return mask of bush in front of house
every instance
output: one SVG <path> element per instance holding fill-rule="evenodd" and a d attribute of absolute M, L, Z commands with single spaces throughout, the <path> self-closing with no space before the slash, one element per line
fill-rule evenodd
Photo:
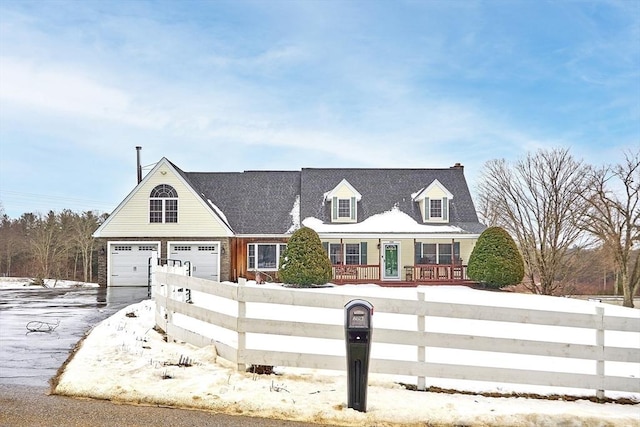
<path fill-rule="evenodd" d="M 329 282 L 332 277 L 331 263 L 316 232 L 308 227 L 302 227 L 295 232 L 290 239 L 284 252 L 281 257 L 280 262 L 279 277 L 282 282 L 293 286 L 308 287 L 314 285 L 323 285 Z"/>
<path fill-rule="evenodd" d="M 467 275 L 471 279 L 479 282 L 490 288 L 499 288 L 520 283 L 524 276 L 524 263 L 521 255 L 512 237 L 502 227 L 489 227 L 480 235 L 472 252 L 468 264 Z"/>

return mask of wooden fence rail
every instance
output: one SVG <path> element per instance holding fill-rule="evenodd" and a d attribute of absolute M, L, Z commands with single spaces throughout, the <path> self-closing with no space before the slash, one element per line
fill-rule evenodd
<path fill-rule="evenodd" d="M 592 390 L 598 398 L 605 398 L 605 390 L 628 393 L 640 393 L 640 322 L 637 317 L 616 317 L 605 315 L 603 306 L 593 304 L 593 313 L 574 313 L 516 308 L 426 301 L 422 292 L 416 292 L 416 299 L 362 297 L 375 306 L 370 372 L 415 377 L 419 389 L 425 389 L 427 378 L 479 381 Z M 341 288 L 318 290 L 247 286 L 243 278 L 237 283 L 221 283 L 185 276 L 179 267 L 159 266 L 153 276 L 153 297 L 156 302 L 156 324 L 166 332 L 168 339 L 187 342 L 197 346 L 215 344 L 219 356 L 236 364 L 240 370 L 252 365 L 264 365 L 333 370 L 346 370 L 345 354 L 315 354 L 308 346 L 286 351 L 247 344 L 247 337 L 262 333 L 274 341 L 278 335 L 288 339 L 318 339 L 333 340 L 344 348 L 344 328 L 340 321 L 344 304 L 357 297 L 342 292 Z M 551 358 L 548 370 L 533 370 L 526 367 L 484 366 L 472 359 L 463 365 L 434 360 L 428 356 L 434 349 L 453 349 L 457 351 L 490 352 L 497 361 L 510 355 L 522 355 L 591 362 L 588 368 L 579 372 L 560 372 Z M 573 328 L 590 337 L 586 342 L 553 342 L 553 331 L 543 340 L 529 339 L 525 336 L 507 337 L 491 336 L 491 329 L 497 325 L 491 321 L 516 329 L 526 327 Z M 487 336 L 431 331 L 426 328 L 427 322 L 438 322 L 435 318 L 449 318 L 477 322 L 487 322 Z M 383 315 L 411 316 L 410 327 L 405 330 L 377 327 L 375 318 Z M 304 313 L 318 309 L 333 311 L 333 323 L 315 323 L 305 320 Z M 631 364 L 630 370 L 639 375 L 615 376 L 604 372 L 609 363 Z M 299 319 L 278 319 L 278 305 L 294 306 L 301 314 Z M 624 333 L 630 335 L 620 347 L 605 345 L 605 335 L 611 333 Z M 393 358 L 376 356 L 375 347 L 385 345 L 402 346 Z M 207 323 L 207 328 L 191 328 L 185 318 Z M 185 289 L 190 289 L 192 302 L 186 302 Z M 219 332 L 203 336 L 203 329 Z M 255 306 L 262 309 L 247 310 Z"/>

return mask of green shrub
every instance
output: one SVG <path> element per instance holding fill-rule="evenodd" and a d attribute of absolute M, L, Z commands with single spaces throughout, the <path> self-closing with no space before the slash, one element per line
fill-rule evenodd
<path fill-rule="evenodd" d="M 316 232 L 308 227 L 302 227 L 293 234 L 288 243 L 286 249 L 282 255 L 280 261 L 279 277 L 283 283 L 301 287 L 307 287 L 313 285 L 323 285 L 329 282 L 332 277 L 331 263 L 326 253 Z"/>
<path fill-rule="evenodd" d="M 520 283 L 524 276 L 524 263 L 521 255 L 512 237 L 503 229 L 499 227 L 489 227 L 479 237 L 470 257 L 467 272 L 468 277 L 485 285 L 492 288 L 499 288 Z"/>

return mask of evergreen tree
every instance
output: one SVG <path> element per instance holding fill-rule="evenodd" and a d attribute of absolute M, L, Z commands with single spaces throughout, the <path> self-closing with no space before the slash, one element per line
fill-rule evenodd
<path fill-rule="evenodd" d="M 471 279 L 484 284 L 492 288 L 499 288 L 520 283 L 524 276 L 524 263 L 521 255 L 512 237 L 502 227 L 489 227 L 480 235 L 472 252 L 469 260 L 467 274 Z"/>
<path fill-rule="evenodd" d="M 332 277 L 332 272 L 330 260 L 323 248 L 319 237 L 315 231 L 307 227 L 302 227 L 295 232 L 290 239 L 284 252 L 281 257 L 280 262 L 279 277 L 283 283 L 301 287 L 305 287 L 313 285 L 322 285 L 328 283 Z"/>

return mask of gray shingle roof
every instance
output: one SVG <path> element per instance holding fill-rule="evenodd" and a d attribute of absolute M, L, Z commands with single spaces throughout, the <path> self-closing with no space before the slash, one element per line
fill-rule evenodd
<path fill-rule="evenodd" d="M 360 222 L 373 215 L 390 210 L 395 206 L 421 224 L 422 219 L 418 204 L 412 200 L 412 195 L 428 186 L 436 179 L 450 191 L 454 196 L 450 203 L 450 222 L 454 224 L 470 222 L 477 223 L 478 219 L 464 176 L 462 168 L 450 168 L 446 169 L 303 169 L 301 175 L 301 217 L 315 217 L 327 222 L 331 221 L 329 203 L 322 204 L 324 193 L 331 190 L 339 184 L 342 179 L 346 179 L 363 197 L 358 204 L 358 221 Z"/>
<path fill-rule="evenodd" d="M 450 225 L 455 225 L 470 233 L 480 233 L 486 227 L 479 223 L 473 202 L 461 167 L 441 169 L 327 169 L 305 168 L 300 171 L 193 172 L 184 172 L 175 167 L 205 201 L 210 200 L 223 211 L 232 229 L 236 234 L 251 235 L 285 234 L 292 224 L 291 211 L 298 195 L 300 196 L 300 220 L 313 216 L 325 222 L 330 222 L 330 203 L 324 203 L 324 195 L 345 179 L 363 196 L 358 203 L 358 223 L 373 215 L 388 211 L 395 206 L 422 224 L 422 219 L 418 204 L 412 201 L 412 195 L 428 186 L 436 179 L 454 195 L 450 203 Z"/>

